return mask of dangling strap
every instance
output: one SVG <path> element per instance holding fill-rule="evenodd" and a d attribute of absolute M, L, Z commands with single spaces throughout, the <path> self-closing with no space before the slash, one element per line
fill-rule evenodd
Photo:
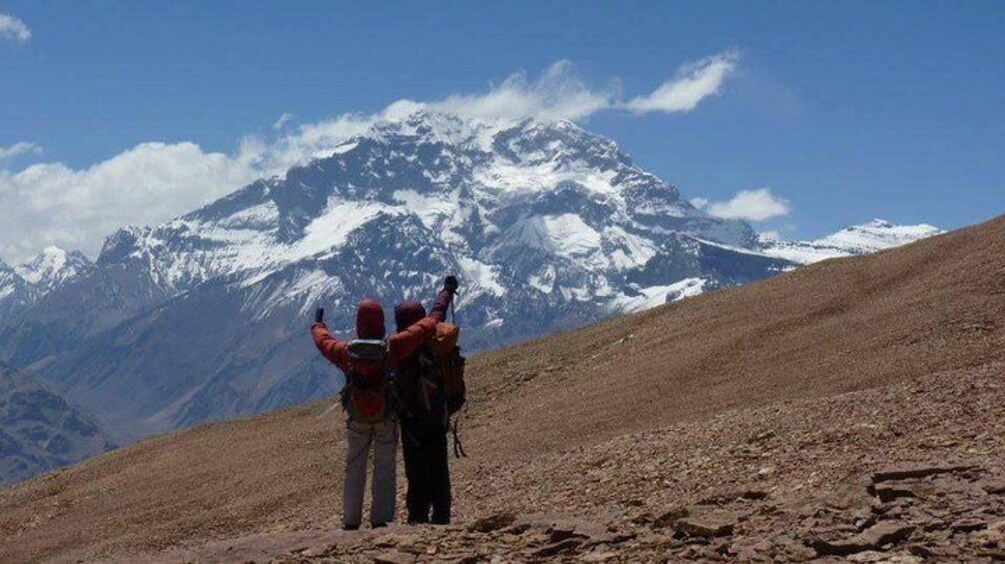
<path fill-rule="evenodd" d="M 450 426 L 453 438 L 453 446 L 455 457 L 458 458 L 467 457 L 466 453 L 460 440 L 458 432 L 458 420 L 455 419 L 452 425 Z"/>

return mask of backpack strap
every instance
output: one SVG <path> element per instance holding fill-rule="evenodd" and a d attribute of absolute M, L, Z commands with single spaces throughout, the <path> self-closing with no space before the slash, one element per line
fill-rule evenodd
<path fill-rule="evenodd" d="M 458 419 L 455 419 L 450 427 L 453 439 L 453 449 L 456 458 L 466 458 L 467 456 L 459 437 L 458 430 Z"/>

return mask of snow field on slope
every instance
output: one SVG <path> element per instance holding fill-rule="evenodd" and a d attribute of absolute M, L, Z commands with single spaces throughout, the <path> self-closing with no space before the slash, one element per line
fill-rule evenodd
<path fill-rule="evenodd" d="M 632 313 L 655 307 L 666 303 L 700 295 L 705 292 L 706 279 L 696 278 L 686 278 L 672 284 L 663 286 L 653 286 L 639 289 L 640 295 L 636 296 L 623 296 L 613 299 L 608 308 L 613 312 Z"/>

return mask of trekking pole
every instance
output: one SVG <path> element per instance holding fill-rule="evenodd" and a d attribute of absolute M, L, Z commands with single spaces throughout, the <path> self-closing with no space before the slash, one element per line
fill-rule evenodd
<path fill-rule="evenodd" d="M 451 323 L 457 326 L 456 311 L 456 303 L 460 294 L 459 291 L 455 291 L 452 299 L 450 305 Z"/>
<path fill-rule="evenodd" d="M 326 409 L 320 414 L 317 417 L 318 420 L 321 420 L 330 415 L 339 405 L 338 401 Z"/>

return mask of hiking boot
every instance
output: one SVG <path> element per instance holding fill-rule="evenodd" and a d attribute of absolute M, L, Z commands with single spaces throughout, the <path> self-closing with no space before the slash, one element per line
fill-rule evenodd
<path fill-rule="evenodd" d="M 355 531 L 359 530 L 360 526 L 358 525 L 343 524 L 343 530 L 348 531 Z"/>
<path fill-rule="evenodd" d="M 382 523 L 373 523 L 370 528 L 376 529 L 381 528 L 385 528 L 389 525 L 385 522 L 380 522 Z"/>

